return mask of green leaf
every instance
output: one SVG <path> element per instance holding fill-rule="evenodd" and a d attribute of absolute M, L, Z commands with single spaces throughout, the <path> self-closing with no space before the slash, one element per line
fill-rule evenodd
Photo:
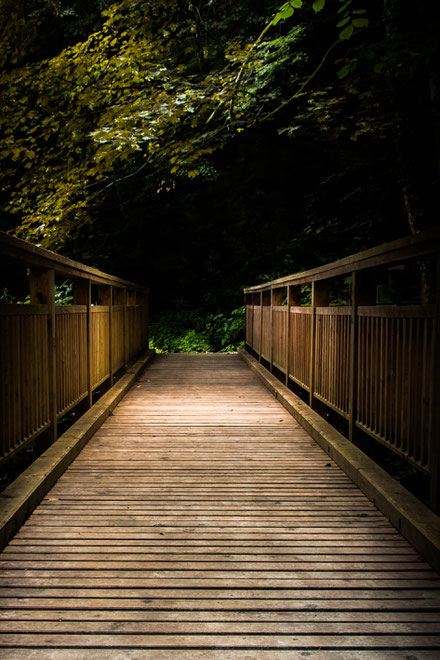
<path fill-rule="evenodd" d="M 290 0 L 290 2 L 291 6 L 297 9 L 298 9 L 302 8 L 303 4 L 303 0 Z"/>
<path fill-rule="evenodd" d="M 351 12 L 355 15 L 359 15 L 366 14 L 367 12 L 366 10 L 360 9 L 358 10 L 354 10 Z"/>
<path fill-rule="evenodd" d="M 343 79 L 347 77 L 351 71 L 351 67 L 348 63 L 348 65 L 346 65 L 337 71 L 337 75 L 339 79 Z"/>
<path fill-rule="evenodd" d="M 350 21 L 350 16 L 349 16 L 347 17 L 346 17 L 339 22 L 336 27 L 342 27 Z"/>
<path fill-rule="evenodd" d="M 361 28 L 365 27 L 369 24 L 369 20 L 366 18 L 357 18 L 352 20 L 352 25 L 357 28 Z"/>
<path fill-rule="evenodd" d="M 278 13 L 277 13 L 272 21 L 272 25 L 276 25 L 282 20 L 284 20 L 288 18 L 292 15 L 293 15 L 294 11 L 293 7 L 289 4 L 287 4 L 282 7 Z"/>
<path fill-rule="evenodd" d="M 352 35 L 354 31 L 354 29 L 353 25 L 348 25 L 339 35 L 339 39 L 342 40 L 348 40 Z"/>
<path fill-rule="evenodd" d="M 313 9 L 316 13 L 320 11 L 324 8 L 325 4 L 325 0 L 315 0 L 312 5 Z"/>
<path fill-rule="evenodd" d="M 345 12 L 347 8 L 348 8 L 351 3 L 351 0 L 347 2 L 346 2 L 339 8 L 337 13 L 339 14 Z"/>
<path fill-rule="evenodd" d="M 358 66 L 358 61 L 357 59 L 353 59 L 336 72 L 339 79 L 343 79 L 347 77 L 348 75 L 356 70 Z"/>

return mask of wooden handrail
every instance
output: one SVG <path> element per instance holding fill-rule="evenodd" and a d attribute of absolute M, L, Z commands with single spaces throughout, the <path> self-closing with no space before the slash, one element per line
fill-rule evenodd
<path fill-rule="evenodd" d="M 373 438 L 430 478 L 431 503 L 433 510 L 440 511 L 440 407 L 438 397 L 440 385 L 440 231 L 435 229 L 373 248 L 320 267 L 244 289 L 246 308 L 246 347 L 269 370 L 308 399 L 309 405 L 321 414 L 336 413 L 347 426 L 347 435 L 353 442 L 359 436 Z M 436 297 L 436 304 L 403 304 L 396 300 L 391 304 L 377 303 L 377 284 L 383 271 L 403 268 L 407 261 L 417 261 L 421 279 L 427 275 L 420 264 L 423 259 L 433 260 L 431 285 Z M 345 276 L 351 278 L 350 302 L 342 307 L 331 306 L 331 282 Z M 311 305 L 301 306 L 301 288 L 308 284 L 311 291 Z"/>
<path fill-rule="evenodd" d="M 291 285 L 300 285 L 316 281 L 338 277 L 345 274 L 349 275 L 355 271 L 382 266 L 422 256 L 436 252 L 440 249 L 440 232 L 437 228 L 407 237 L 372 248 L 310 270 L 279 278 L 262 284 L 244 288 L 245 294 L 280 288 Z"/>
<path fill-rule="evenodd" d="M 88 279 L 94 284 L 99 284 L 110 285 L 127 288 L 134 291 L 148 293 L 148 288 L 140 285 L 108 274 L 99 270 L 58 254 L 54 252 L 34 245 L 26 241 L 9 235 L 0 231 L 0 255 L 13 261 L 25 264 L 28 267 L 46 268 L 53 269 L 57 275 L 63 276 L 67 279 Z"/>
<path fill-rule="evenodd" d="M 1 376 L 0 399 L 0 462 L 6 461 L 29 443 L 33 443 L 36 454 L 57 439 L 59 420 L 68 413 L 83 414 L 98 396 L 110 388 L 139 354 L 148 347 L 148 288 L 103 272 L 0 232 L 0 256 L 9 263 L 19 264 L 29 271 L 30 304 L 0 304 L 0 370 Z M 55 305 L 55 276 L 71 280 L 73 284 L 73 305 Z M 96 295 L 92 301 L 92 286 L 96 287 Z M 96 299 L 100 304 L 91 304 Z"/>

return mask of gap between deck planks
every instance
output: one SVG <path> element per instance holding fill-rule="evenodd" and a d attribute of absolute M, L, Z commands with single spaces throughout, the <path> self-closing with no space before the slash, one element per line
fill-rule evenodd
<path fill-rule="evenodd" d="M 236 355 L 159 355 L 1 554 L 0 657 L 76 659 L 171 658 L 301 658 L 363 660 L 396 659 L 429 660 L 440 657 L 440 578 L 283 408 Z"/>

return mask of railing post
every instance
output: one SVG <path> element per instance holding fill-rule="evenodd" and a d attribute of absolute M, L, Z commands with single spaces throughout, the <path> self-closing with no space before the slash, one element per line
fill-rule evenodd
<path fill-rule="evenodd" d="M 131 345 L 132 335 L 132 331 L 131 322 L 126 324 L 126 341 L 128 344 L 126 347 L 126 358 L 127 356 L 126 364 L 132 359 L 133 355 L 133 346 Z M 127 290 L 126 294 L 127 298 L 126 299 L 126 303 L 127 307 L 134 306 L 136 305 L 136 292 L 131 290 Z M 127 309 L 126 312 L 127 315 Z M 127 318 L 128 321 L 128 315 Z"/>
<path fill-rule="evenodd" d="M 114 288 L 115 305 L 122 306 L 123 308 L 122 326 L 123 352 L 123 365 L 125 370 L 128 361 L 127 356 L 126 346 L 127 316 L 127 312 L 126 308 L 127 304 L 127 292 L 125 288 L 117 287 Z"/>
<path fill-rule="evenodd" d="M 145 296 L 145 308 L 146 324 L 145 333 L 146 331 L 145 348 L 148 349 L 149 347 L 149 337 L 150 317 L 149 310 L 150 298 L 150 294 L 149 289 Z"/>
<path fill-rule="evenodd" d="M 274 298 L 276 294 L 275 290 L 271 289 L 270 292 L 270 297 L 269 301 L 270 307 L 270 344 L 269 363 L 269 367 L 271 374 L 273 371 L 273 348 L 274 344 L 273 335 L 274 328 L 273 327 L 273 309 L 275 302 Z"/>
<path fill-rule="evenodd" d="M 49 397 L 49 413 L 50 429 L 47 436 L 48 444 L 52 444 L 57 438 L 57 390 L 56 367 L 56 338 L 55 293 L 55 271 L 52 269 L 31 268 L 29 282 L 30 290 L 30 300 L 31 304 L 42 304 L 47 305 L 47 327 L 48 361 L 47 367 L 48 373 Z"/>
<path fill-rule="evenodd" d="M 432 432 L 430 440 L 430 501 L 432 509 L 437 513 L 440 513 L 440 406 L 438 405 L 440 389 L 440 254 L 436 255 L 436 313 L 434 325 L 435 330 L 434 345 L 434 361 L 433 365 L 434 369 L 433 395 L 432 400 L 434 404 L 433 407 Z"/>
<path fill-rule="evenodd" d="M 248 296 L 245 292 L 243 295 L 244 311 L 244 330 L 245 348 L 247 344 L 248 345 L 249 345 L 247 340 L 248 338 L 248 330 L 247 309 L 247 302 Z"/>
<path fill-rule="evenodd" d="M 253 294 L 244 294 L 245 316 L 245 343 L 252 351 L 253 345 Z M 250 307 L 251 314 L 250 315 L 250 324 L 248 321 L 248 313 L 247 308 Z"/>
<path fill-rule="evenodd" d="M 312 300 L 311 305 L 312 309 L 310 341 L 310 376 L 309 380 L 310 384 L 309 401 L 310 407 L 313 407 L 313 402 L 314 386 L 316 367 L 316 308 L 328 306 L 330 289 L 329 281 L 327 280 L 312 281 Z"/>
<path fill-rule="evenodd" d="M 292 287 L 288 285 L 287 290 L 287 306 L 286 331 L 284 352 L 285 356 L 285 384 L 287 388 L 289 385 L 289 373 L 290 351 L 290 312 L 292 296 Z"/>
<path fill-rule="evenodd" d="M 359 334 L 358 307 L 362 305 L 374 305 L 376 301 L 376 278 L 372 276 L 371 271 L 364 271 L 358 272 L 354 271 L 352 275 L 351 298 L 350 348 L 349 394 L 349 410 L 348 429 L 349 439 L 353 442 L 356 426 L 358 386 L 358 358 Z"/>
<path fill-rule="evenodd" d="M 136 292 L 136 305 L 140 306 L 139 321 L 139 327 L 136 328 L 136 336 L 138 340 L 137 346 L 138 352 L 144 349 L 144 340 L 145 336 L 144 329 L 144 320 L 145 301 L 146 297 L 144 293 Z"/>
<path fill-rule="evenodd" d="M 271 340 L 270 363 L 270 371 L 273 372 L 274 347 L 274 310 L 274 306 L 281 306 L 283 297 L 283 289 L 272 289 L 270 302 L 271 306 Z"/>
<path fill-rule="evenodd" d="M 102 305 L 108 306 L 109 338 L 108 336 L 109 348 L 108 356 L 109 368 L 109 387 L 112 387 L 113 383 L 113 359 L 112 336 L 112 318 L 113 296 L 113 287 L 105 285 L 99 285 L 98 290 L 98 296 Z"/>
<path fill-rule="evenodd" d="M 136 310 L 136 324 L 137 322 L 136 331 L 136 354 L 140 353 L 140 352 L 144 347 L 144 339 L 145 335 L 144 330 L 144 320 L 145 298 L 145 294 L 140 292 L 136 292 L 136 306 L 140 308 Z"/>
<path fill-rule="evenodd" d="M 79 280 L 75 280 L 73 284 L 73 304 L 86 306 L 86 366 L 87 388 L 87 408 L 91 408 L 92 402 L 91 364 L 91 281 L 87 279 L 83 279 Z"/>
<path fill-rule="evenodd" d="M 260 363 L 262 362 L 262 358 L 263 334 L 263 293 L 261 290 L 259 294 L 260 316 L 260 334 L 259 332 L 260 337 L 259 354 L 259 358 L 258 358 Z"/>
<path fill-rule="evenodd" d="M 146 293 L 144 298 L 145 312 L 145 348 L 148 349 L 149 347 L 149 293 L 150 292 Z"/>
<path fill-rule="evenodd" d="M 285 383 L 287 387 L 289 386 L 290 368 L 290 355 L 291 345 L 290 338 L 291 316 L 291 306 L 301 306 L 301 286 L 287 286 L 287 309 L 286 332 L 286 339 L 285 352 L 286 360 Z"/>
<path fill-rule="evenodd" d="M 256 355 L 257 353 L 255 339 L 255 334 L 257 326 L 255 319 L 255 309 L 258 305 L 259 299 L 259 294 L 257 293 L 253 293 L 252 295 L 251 293 L 252 309 L 252 349 Z"/>

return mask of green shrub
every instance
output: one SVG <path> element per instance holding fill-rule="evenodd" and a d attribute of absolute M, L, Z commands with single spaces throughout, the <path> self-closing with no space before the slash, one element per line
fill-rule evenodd
<path fill-rule="evenodd" d="M 61 284 L 55 285 L 55 289 L 54 296 L 56 305 L 70 305 L 73 301 L 73 286 L 72 282 L 64 282 Z M 26 304 L 30 304 L 30 295 L 26 296 L 23 301 L 17 301 L 16 296 L 9 291 L 7 287 L 3 287 L 0 291 L 0 303 Z"/>
<path fill-rule="evenodd" d="M 199 309 L 193 310 L 179 309 L 165 312 L 151 321 L 150 328 L 150 347 L 155 349 L 159 352 L 232 352 L 244 347 L 243 335 L 244 325 L 244 308 L 240 307 L 234 310 L 228 315 L 220 312 L 214 313 Z"/>
<path fill-rule="evenodd" d="M 244 306 L 232 310 L 229 316 L 221 313 L 213 314 L 208 315 L 206 324 L 211 336 L 211 340 L 217 351 L 228 352 L 235 351 L 244 346 L 243 336 L 244 334 Z"/>
<path fill-rule="evenodd" d="M 176 352 L 211 352 L 212 350 L 208 337 L 202 333 L 198 332 L 195 330 L 189 330 L 184 336 L 179 338 Z"/>

